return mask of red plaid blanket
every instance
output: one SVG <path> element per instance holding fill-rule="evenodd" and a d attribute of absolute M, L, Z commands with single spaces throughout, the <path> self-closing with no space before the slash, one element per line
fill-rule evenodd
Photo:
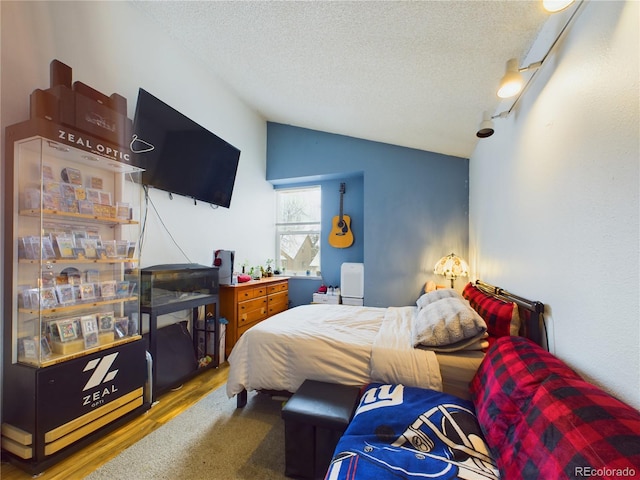
<path fill-rule="evenodd" d="M 640 412 L 616 399 L 599 388 L 585 381 L 561 361 L 530 341 L 521 337 L 501 337 L 489 350 L 471 384 L 471 393 L 480 425 L 503 478 L 520 479 L 640 478 Z"/>

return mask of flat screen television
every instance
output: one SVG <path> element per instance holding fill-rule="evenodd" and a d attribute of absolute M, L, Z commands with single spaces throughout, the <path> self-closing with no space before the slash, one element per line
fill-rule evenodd
<path fill-rule="evenodd" d="M 142 176 L 142 184 L 212 204 L 229 208 L 233 191 L 240 154 L 240 150 L 225 141 L 146 91 L 140 87 L 136 107 L 131 148 L 133 155 L 132 163 L 144 169 Z"/>

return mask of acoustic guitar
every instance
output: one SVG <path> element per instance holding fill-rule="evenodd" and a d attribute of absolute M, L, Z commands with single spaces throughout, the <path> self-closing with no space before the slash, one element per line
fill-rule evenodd
<path fill-rule="evenodd" d="M 345 183 L 340 183 L 340 211 L 339 215 L 333 217 L 332 225 L 332 229 L 329 235 L 328 241 L 331 246 L 337 248 L 346 248 L 352 245 L 354 240 L 352 231 L 351 230 L 351 220 L 349 216 L 343 214 L 343 198 L 345 191 Z"/>

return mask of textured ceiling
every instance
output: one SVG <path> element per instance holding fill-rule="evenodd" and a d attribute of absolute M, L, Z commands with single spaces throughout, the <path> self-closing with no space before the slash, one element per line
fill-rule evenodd
<path fill-rule="evenodd" d="M 132 2 L 174 39 L 199 59 L 246 102 L 270 121 L 457 156 L 470 157 L 478 140 L 475 134 L 484 110 L 494 111 L 499 104 L 495 91 L 509 58 L 524 58 L 549 15 L 543 11 L 539 1 L 467 1 L 244 1 Z"/>

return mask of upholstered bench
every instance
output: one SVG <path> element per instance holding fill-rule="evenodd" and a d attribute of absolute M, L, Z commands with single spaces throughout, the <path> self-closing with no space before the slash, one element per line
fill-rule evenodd
<path fill-rule="evenodd" d="M 285 476 L 302 479 L 323 479 L 337 443 L 351 420 L 359 399 L 360 391 L 359 387 L 341 385 L 307 379 L 287 402 L 281 411 L 285 424 Z"/>

